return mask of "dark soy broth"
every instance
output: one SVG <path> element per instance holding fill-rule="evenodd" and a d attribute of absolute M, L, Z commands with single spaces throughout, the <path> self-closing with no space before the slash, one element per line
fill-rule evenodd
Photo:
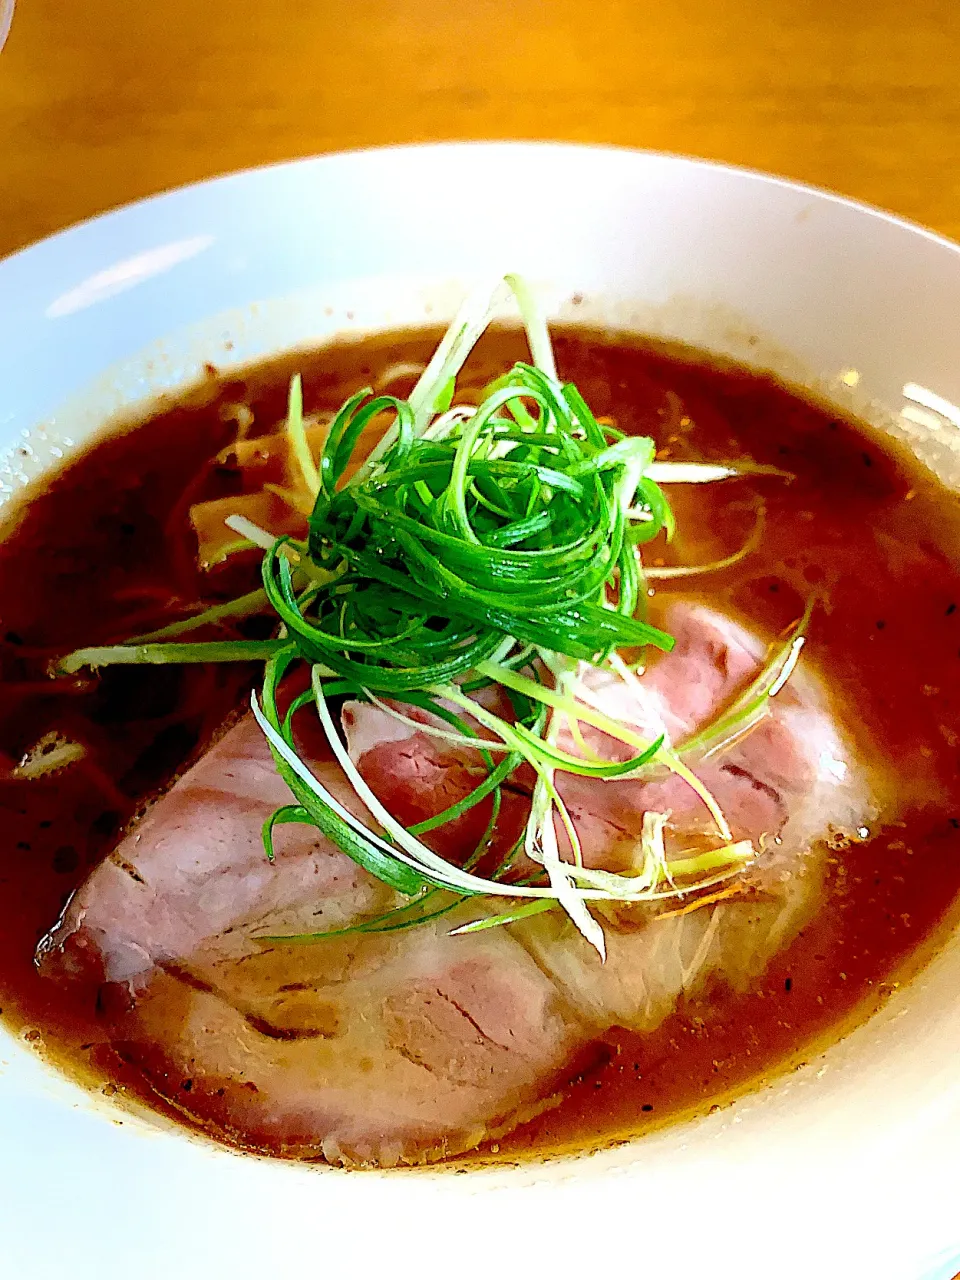
<path fill-rule="evenodd" d="M 651 1035 L 612 1031 L 575 1065 L 563 1103 L 475 1158 L 501 1159 L 595 1146 L 706 1108 L 810 1055 L 845 1028 L 869 1015 L 926 952 L 957 900 L 960 872 L 960 504 L 893 442 L 764 376 L 616 335 L 568 329 L 555 338 L 561 374 L 577 383 L 593 409 L 629 431 L 653 434 L 663 458 L 680 461 L 749 459 L 789 472 L 676 490 L 682 558 L 696 563 L 727 555 L 748 538 L 761 500 L 767 516 L 761 545 L 736 566 L 696 582 L 705 599 L 774 634 L 798 618 L 811 594 L 818 598 L 806 649 L 850 728 L 866 768 L 879 763 L 896 784 L 885 793 L 883 817 L 867 838 L 831 850 L 828 890 L 817 916 L 746 996 L 719 989 L 684 1003 Z M 269 433 L 283 416 L 290 372 L 303 369 L 307 410 L 330 409 L 391 366 L 427 360 L 439 335 L 431 330 L 338 346 L 220 380 L 216 372 L 184 399 L 159 404 L 147 422 L 104 436 L 39 489 L 11 516 L 0 550 L 0 877 L 5 916 L 0 936 L 0 1004 L 7 1024 L 87 1084 L 170 1108 L 123 1060 L 123 1046 L 111 1044 L 96 1004 L 37 976 L 33 953 L 73 889 L 116 844 L 121 832 L 246 707 L 255 667 L 121 667 L 54 681 L 46 675 L 48 660 L 75 647 L 114 642 L 152 630 L 257 584 L 255 555 L 207 573 L 199 571 L 187 509 L 199 499 L 232 496 L 241 482 L 236 467 L 211 461 L 237 437 L 231 406 L 245 403 L 253 412 L 252 434 Z M 36 743 L 54 732 L 85 747 L 85 758 L 41 778 L 21 778 L 14 767 Z M 484 339 L 468 368 L 478 385 L 524 354 L 516 334 L 497 331 Z M 254 618 L 233 634 L 263 636 L 271 624 Z M 175 1114 L 191 1120 L 182 1097 Z"/>

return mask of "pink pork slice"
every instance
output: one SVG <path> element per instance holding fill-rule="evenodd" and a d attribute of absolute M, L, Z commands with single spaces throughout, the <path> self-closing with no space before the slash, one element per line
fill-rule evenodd
<path fill-rule="evenodd" d="M 605 917 L 609 956 L 605 967 L 557 912 L 515 927 L 451 938 L 448 929 L 479 914 L 476 904 L 406 933 L 341 937 L 310 946 L 265 941 L 263 936 L 344 927 L 388 909 L 398 899 L 308 827 L 279 828 L 277 863 L 265 862 L 259 833 L 264 817 L 290 798 L 252 718 L 231 731 L 159 801 L 72 898 L 38 954 L 42 973 L 93 991 L 119 1053 L 140 1067 L 157 1091 L 202 1123 L 252 1146 L 352 1165 L 417 1164 L 471 1149 L 552 1104 L 578 1051 L 609 1025 L 654 1027 L 677 1003 L 719 976 L 736 987 L 748 983 L 809 917 L 821 885 L 823 856 L 811 850 L 815 837 L 862 822 L 870 803 L 815 683 L 807 677 L 779 697 L 767 722 L 716 762 L 712 785 L 738 834 L 769 844 L 754 877 L 756 893 L 743 900 L 664 919 L 612 910 Z M 649 670 L 641 702 L 620 681 L 599 683 L 594 694 L 644 731 L 660 718 L 681 737 L 753 676 L 764 647 L 743 628 L 715 614 L 683 608 L 668 620 L 679 640 L 675 653 Z M 393 809 L 435 813 L 471 788 L 483 765 L 471 752 L 441 746 L 374 707 L 352 705 L 343 716 L 350 746 L 368 780 Z M 631 861 L 644 808 L 672 809 L 675 843 L 704 829 L 703 807 L 673 780 L 589 784 L 567 778 L 564 792 L 589 841 L 593 864 L 618 870 Z M 347 784 L 332 765 L 315 766 L 327 786 L 343 795 Z M 512 796 L 514 826 L 526 800 L 523 782 Z M 618 746 L 600 736 L 594 749 L 615 755 Z M 450 856 L 465 857 L 462 832 Z"/>
<path fill-rule="evenodd" d="M 258 936 L 340 928 L 391 908 L 399 899 L 309 827 L 278 827 L 276 865 L 265 860 L 259 828 L 270 812 L 290 799 L 257 725 L 250 716 L 230 732 L 161 799 L 72 898 L 38 954 L 43 974 L 94 989 L 119 1053 L 140 1068 L 157 1091 L 201 1122 L 254 1147 L 350 1165 L 421 1163 L 473 1148 L 486 1137 L 502 1135 L 547 1104 L 566 1062 L 587 1037 L 582 1020 L 510 933 L 500 929 L 454 939 L 446 931 L 459 920 L 475 918 L 476 910 L 401 933 L 333 939 L 309 946 L 257 941 Z M 320 765 L 316 770 L 332 790 L 347 787 L 337 767 Z"/>
<path fill-rule="evenodd" d="M 814 912 L 823 887 L 826 847 L 820 837 L 854 834 L 876 811 L 864 770 L 852 767 L 853 752 L 828 708 L 823 689 L 810 673 L 800 669 L 770 703 L 768 716 L 746 736 L 693 768 L 720 804 L 736 840 L 751 840 L 761 856 L 743 880 L 743 892 L 694 911 L 654 919 L 649 908 L 602 907 L 607 945 L 606 964 L 559 911 L 528 921 L 513 932 L 589 1023 L 650 1030 L 670 1014 L 681 996 L 697 995 L 718 974 L 728 986 L 744 991 L 763 972 L 773 955 L 792 940 Z M 677 641 L 672 653 L 654 661 L 638 684 L 595 669 L 586 678 L 588 693 L 598 708 L 652 741 L 664 733 L 676 747 L 728 705 L 760 674 L 767 646 L 736 621 L 696 603 L 679 600 L 670 606 L 663 623 Z M 675 855 L 717 833 L 707 808 L 686 781 L 670 773 L 648 779 L 599 780 L 558 773 L 557 787 L 577 828 L 587 866 L 623 873 L 637 867 L 639 835 L 646 810 L 668 815 L 667 850 Z M 365 779 L 388 807 L 401 803 L 412 820 L 422 820 L 462 797 L 484 772 L 476 752 L 448 747 L 368 704 L 351 703 L 343 709 L 350 751 Z M 631 748 L 586 725 L 582 736 L 596 753 L 607 759 L 629 759 Z M 433 844 L 453 859 L 463 852 L 457 837 L 444 845 L 446 826 L 433 832 Z M 522 829 L 507 808 L 510 840 Z M 559 745 L 576 754 L 575 741 L 565 732 Z"/>

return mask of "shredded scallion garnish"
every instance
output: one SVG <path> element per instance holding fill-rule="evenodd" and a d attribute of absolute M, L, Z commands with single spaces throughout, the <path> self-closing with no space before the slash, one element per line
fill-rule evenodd
<path fill-rule="evenodd" d="M 798 631 L 774 657 L 745 696 L 713 725 L 678 747 L 661 734 L 649 740 L 594 704 L 584 673 L 599 667 L 634 685 L 635 654 L 649 646 L 668 653 L 673 639 L 644 616 L 647 594 L 641 547 L 659 535 L 673 536 L 673 515 L 660 484 L 723 482 L 752 468 L 656 461 L 654 440 L 628 436 L 596 419 L 575 387 L 557 376 L 549 332 L 528 284 L 512 275 L 467 301 L 407 399 L 360 389 L 337 412 L 316 457 L 305 427 L 300 377 L 290 385 L 286 438 L 302 491 L 288 496 L 291 505 L 309 512 L 307 539 L 277 538 L 239 513 L 225 521 L 247 544 L 263 547 L 262 589 L 121 645 L 81 649 L 60 661 L 61 672 L 114 663 L 211 662 L 258 659 L 266 662 L 263 685 L 252 706 L 292 798 L 264 824 L 264 846 L 272 860 L 276 827 L 292 822 L 313 825 L 365 869 L 409 901 L 346 929 L 289 937 L 292 944 L 347 934 L 406 929 L 440 917 L 467 900 L 513 899 L 507 911 L 488 910 L 453 933 L 471 933 L 561 907 L 602 956 L 603 932 L 591 902 L 652 902 L 706 888 L 737 875 L 757 854 L 749 842 L 735 840 L 720 807 L 694 771 L 693 762 L 754 723 L 789 675 L 804 639 Z M 419 732 L 478 755 L 487 774 L 471 793 L 429 820 L 406 828 L 378 799 L 347 752 L 329 699 L 345 695 L 369 702 Z M 668 861 L 663 843 L 667 814 L 646 813 L 638 839 L 636 870 L 621 875 L 584 867 L 576 823 L 563 802 L 557 779 L 567 772 L 606 781 L 650 772 L 670 770 L 694 788 L 716 826 L 717 846 Z M 457 378 L 507 289 L 518 303 L 532 356 L 495 381 L 478 404 L 456 404 Z M 294 737 L 294 718 L 312 707 L 358 802 L 353 811 L 329 792 L 301 756 Z M 521 768 L 533 781 L 525 833 L 488 875 L 477 871 L 490 849 L 504 787 Z M 423 838 L 488 799 L 493 810 L 480 844 L 457 863 L 435 851 Z M 277 639 L 183 642 L 189 632 L 266 609 L 278 618 Z M 281 715 L 279 687 L 293 666 L 302 662 L 311 667 L 311 688 Z M 585 725 L 630 748 L 627 761 L 603 759 L 586 746 Z M 744 549 L 699 571 L 727 568 L 749 553 L 761 533 L 761 523 Z M 560 746 L 565 726 L 579 755 Z M 524 854 L 529 870 L 523 879 L 512 870 Z M 660 570 L 664 578 L 696 571 L 681 568 Z"/>

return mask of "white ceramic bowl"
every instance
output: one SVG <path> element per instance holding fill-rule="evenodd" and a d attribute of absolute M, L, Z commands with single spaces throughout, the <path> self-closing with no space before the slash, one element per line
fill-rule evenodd
<path fill-rule="evenodd" d="M 448 316 L 466 285 L 506 267 L 541 281 L 554 314 L 597 319 L 677 337 L 813 382 L 850 402 L 843 371 L 858 371 L 857 399 L 875 419 L 912 434 L 921 452 L 950 475 L 960 399 L 960 249 L 877 211 L 767 177 L 660 155 L 548 145 L 445 145 L 336 156 L 247 173 L 168 194 L 84 224 L 0 263 L 0 480 L 5 500 L 119 409 L 191 381 L 208 359 L 222 368 L 345 332 Z M 955 939 L 880 1015 L 794 1074 L 714 1115 L 594 1156 L 546 1166 L 472 1173 L 350 1174 L 242 1158 L 106 1108 L 51 1072 L 25 1045 L 0 1032 L 0 1276 L 49 1276 L 197 1280 L 385 1268 L 421 1274 L 725 1276 L 931 1280 L 960 1270 L 960 946 Z M 913 383 L 937 394 L 925 407 L 903 396 Z"/>

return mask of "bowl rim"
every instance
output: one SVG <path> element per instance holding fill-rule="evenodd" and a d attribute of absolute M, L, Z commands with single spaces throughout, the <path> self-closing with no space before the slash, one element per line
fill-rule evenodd
<path fill-rule="evenodd" d="M 625 158 L 656 159 L 674 165 L 745 178 L 767 186 L 777 187 L 808 195 L 869 216 L 918 235 L 939 246 L 960 254 L 960 240 L 954 240 L 919 222 L 900 215 L 872 203 L 811 183 L 752 167 L 679 152 L 617 144 L 580 142 L 560 139 L 529 140 L 521 138 L 494 139 L 468 138 L 452 140 L 394 143 L 321 152 L 226 171 L 158 190 L 147 195 L 122 202 L 94 214 L 83 216 L 0 257 L 0 268 L 39 248 L 110 218 L 201 189 L 208 189 L 260 175 L 397 153 L 440 154 L 447 151 L 522 151 L 606 155 Z"/>

